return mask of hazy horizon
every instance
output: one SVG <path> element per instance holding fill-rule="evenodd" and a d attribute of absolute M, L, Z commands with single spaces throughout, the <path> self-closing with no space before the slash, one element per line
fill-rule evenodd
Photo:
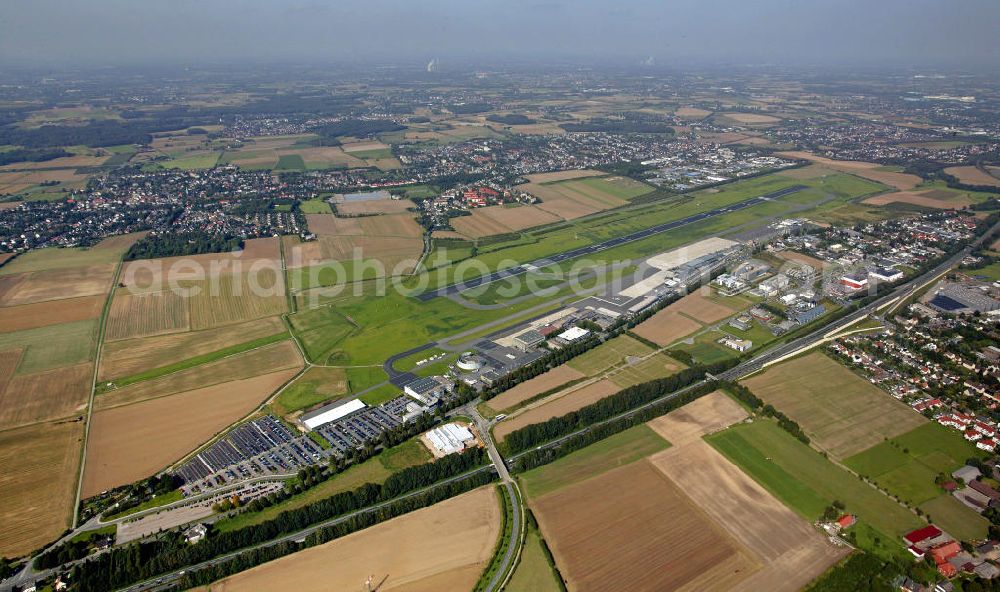
<path fill-rule="evenodd" d="M 459 62 L 500 60 L 581 61 L 636 63 L 650 56 L 656 65 L 679 66 L 689 63 L 749 63 L 849 65 L 887 65 L 992 67 L 1000 63 L 1000 37 L 994 33 L 1000 20 L 1000 3 L 989 0 L 951 2 L 888 0 L 871 4 L 860 0 L 800 2 L 788 0 L 681 0 L 668 3 L 640 1 L 617 7 L 595 2 L 519 1 L 474 3 L 436 0 L 416 3 L 391 0 L 328 2 L 317 1 L 273 2 L 258 0 L 177 1 L 166 3 L 136 3 L 123 0 L 95 0 L 83 3 L 60 0 L 9 0 L 0 7 L 0 65 L 82 66 L 243 62 L 306 62 L 425 61 L 434 58 Z"/>

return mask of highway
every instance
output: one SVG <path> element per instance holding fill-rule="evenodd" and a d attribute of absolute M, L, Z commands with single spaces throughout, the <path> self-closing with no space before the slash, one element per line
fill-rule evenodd
<path fill-rule="evenodd" d="M 599 252 L 642 239 L 716 216 L 737 211 L 774 199 L 786 196 L 808 188 L 803 185 L 794 185 L 765 195 L 752 198 L 726 206 L 703 212 L 584 247 L 577 248 L 515 267 L 508 268 L 462 282 L 420 294 L 415 297 L 421 301 L 427 301 L 439 296 L 457 293 L 486 284 L 492 283 L 508 277 L 524 274 L 530 269 L 541 268 L 579 257 Z"/>

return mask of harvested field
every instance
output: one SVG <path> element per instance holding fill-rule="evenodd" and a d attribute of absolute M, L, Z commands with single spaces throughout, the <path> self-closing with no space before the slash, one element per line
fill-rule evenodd
<path fill-rule="evenodd" d="M 193 330 L 205 329 L 265 317 L 278 315 L 287 311 L 283 274 L 278 270 L 267 268 L 257 272 L 230 276 L 232 281 L 221 281 L 205 280 L 196 285 L 201 292 L 188 298 L 190 310 L 190 325 Z"/>
<path fill-rule="evenodd" d="M 405 213 L 412 208 L 416 208 L 416 205 L 409 199 L 389 200 L 376 200 L 349 202 L 337 204 L 337 210 L 340 214 L 351 215 L 379 213 L 380 214 L 400 214 Z"/>
<path fill-rule="evenodd" d="M 940 209 L 960 209 L 972 204 L 972 200 L 965 194 L 939 190 L 931 190 L 918 192 L 903 191 L 883 194 L 866 199 L 863 203 L 878 205 L 884 205 L 892 203 L 906 203 L 926 207 Z"/>
<path fill-rule="evenodd" d="M 424 232 L 411 213 L 403 213 L 351 218 L 341 218 L 331 214 L 306 214 L 307 222 L 310 230 L 318 235 L 420 238 Z M 338 210 L 343 206 L 339 203 Z M 357 202 L 362 204 L 371 202 Z"/>
<path fill-rule="evenodd" d="M 637 358 L 652 353 L 652 348 L 628 335 L 620 335 L 568 361 L 567 365 L 578 370 L 588 376 L 595 376 L 599 373 L 624 362 L 631 358 Z"/>
<path fill-rule="evenodd" d="M 689 118 L 695 118 L 700 119 L 708 116 L 712 114 L 712 111 L 693 107 L 681 107 L 676 110 L 675 113 L 678 117 Z"/>
<path fill-rule="evenodd" d="M 455 231 L 441 230 L 433 230 L 431 237 L 437 239 L 439 238 L 444 239 L 457 239 L 464 240 L 470 238 L 460 233 Z"/>
<path fill-rule="evenodd" d="M 595 176 L 602 176 L 606 174 L 604 172 L 586 169 L 576 169 L 572 170 L 568 170 L 544 173 L 531 174 L 526 176 L 530 183 L 541 184 Z"/>
<path fill-rule="evenodd" d="M 707 324 L 719 321 L 734 314 L 735 310 L 723 305 L 707 299 L 700 293 L 696 291 L 686 296 L 675 303 L 668 306 L 666 310 L 671 310 L 683 314 L 703 323 Z"/>
<path fill-rule="evenodd" d="M 47 301 L 107 294 L 115 268 L 115 264 L 102 264 L 76 268 L 43 270 L 0 277 L 0 306 L 13 306 Z"/>
<path fill-rule="evenodd" d="M 285 328 L 279 317 L 273 317 L 201 331 L 125 340 L 105 343 L 98 380 L 103 381 L 135 374 L 149 369 L 169 365 L 183 360 L 221 350 L 227 347 L 285 332 Z"/>
<path fill-rule="evenodd" d="M 522 383 L 502 393 L 488 402 L 491 408 L 500 411 L 508 409 L 549 390 L 571 381 L 583 378 L 584 374 L 564 364 Z"/>
<path fill-rule="evenodd" d="M 671 375 L 681 370 L 685 366 L 664 354 L 655 354 L 639 362 L 626 365 L 610 374 L 610 379 L 617 385 L 622 388 L 646 382 Z"/>
<path fill-rule="evenodd" d="M 430 592 L 437 590 L 472 590 L 491 557 L 499 534 L 501 514 L 493 487 L 483 487 L 318 546 L 310 548 L 229 577 L 208 587 L 213 592 L 292 589 L 302 592 L 361 589 L 365 580 L 373 574 L 380 591 Z"/>
<path fill-rule="evenodd" d="M 10 332 L 36 328 L 57 324 L 93 319 L 100 316 L 105 300 L 104 296 L 95 295 L 63 300 L 41 302 L 16 306 L 0 307 L 0 333 Z"/>
<path fill-rule="evenodd" d="M 194 389 L 289 369 L 298 370 L 302 368 L 303 363 L 297 348 L 290 339 L 170 374 L 151 380 L 139 382 L 101 394 L 95 401 L 95 409 L 105 409 L 138 402 Z"/>
<path fill-rule="evenodd" d="M 561 416 L 591 404 L 620 390 L 611 380 L 605 379 L 583 386 L 575 386 L 529 406 L 523 411 L 497 424 L 494 430 L 494 435 L 497 440 L 503 440 L 506 435 L 528 425 L 543 422 L 554 417 Z"/>
<path fill-rule="evenodd" d="M 952 175 L 958 178 L 960 182 L 970 185 L 1000 187 L 1000 179 L 973 166 L 962 166 L 960 167 L 949 167 L 944 169 L 945 173 Z"/>
<path fill-rule="evenodd" d="M 822 270 L 825 264 L 825 262 L 811 256 L 793 251 L 782 251 L 776 254 L 779 258 L 804 264 L 809 266 L 816 270 Z"/>
<path fill-rule="evenodd" d="M 694 332 L 701 328 L 700 324 L 674 311 L 667 307 L 633 328 L 632 332 L 661 346 L 666 346 L 685 336 Z"/>
<path fill-rule="evenodd" d="M 344 152 L 340 147 L 316 147 L 312 148 L 307 148 L 293 149 L 287 152 L 290 154 L 298 154 L 303 160 L 307 169 L 342 168 L 360 168 L 366 166 L 364 161 Z"/>
<path fill-rule="evenodd" d="M 19 374 L 10 379 L 4 391 L 0 392 L 0 429 L 68 417 L 82 410 L 85 406 L 90 393 L 92 373 L 92 365 L 88 363 L 75 365 L 31 374 Z"/>
<path fill-rule="evenodd" d="M 50 248 L 33 250 L 20 254 L 17 258 L 0 268 L 0 275 L 24 274 L 31 272 L 73 269 L 76 275 L 83 275 L 79 268 L 102 265 L 108 265 L 112 267 L 117 264 L 120 253 L 113 249 L 99 248 Z"/>
<path fill-rule="evenodd" d="M 7 349 L 0 352 L 0 393 L 3 393 L 8 383 L 13 376 L 21 357 L 22 353 L 22 349 Z"/>
<path fill-rule="evenodd" d="M 776 155 L 788 158 L 809 160 L 830 169 L 852 174 L 890 186 L 900 190 L 908 190 L 922 183 L 922 179 L 916 175 L 880 170 L 879 164 L 857 161 L 839 161 L 817 156 L 811 153 L 802 151 L 777 152 Z"/>
<path fill-rule="evenodd" d="M 386 150 L 390 149 L 390 146 L 379 141 L 363 141 L 365 140 L 352 143 L 346 143 L 342 145 L 342 149 L 347 153 L 364 152 L 380 150 Z"/>
<path fill-rule="evenodd" d="M 229 382 L 93 413 L 82 495 L 88 497 L 112 487 L 132 482 L 161 470 L 195 449 L 231 424 L 254 410 L 275 390 L 295 374 L 295 370 L 287 370 L 251 378 Z"/>
<path fill-rule="evenodd" d="M 189 330 L 188 301 L 177 293 L 170 291 L 129 294 L 126 290 L 115 294 L 106 323 L 106 340 L 113 340 L 150 336 Z"/>
<path fill-rule="evenodd" d="M 607 472 L 591 479 L 565 487 L 530 502 L 543 534 L 570 589 L 579 591 L 623 589 L 634 590 L 727 590 L 745 578 L 747 572 L 757 567 L 748 552 L 716 525 L 687 496 L 648 461 L 642 460 Z"/>
<path fill-rule="evenodd" d="M 757 590 L 792 591 L 800 590 L 830 566 L 846 555 L 849 549 L 831 545 L 812 527 L 703 440 L 702 436 L 721 430 L 748 417 L 745 410 L 721 392 L 715 392 L 647 424 L 674 445 L 650 458 L 650 462 L 661 471 L 717 524 L 722 527 L 757 559 L 762 567 L 732 589 L 751 591 Z"/>
<path fill-rule="evenodd" d="M 816 352 L 773 366 L 743 382 L 759 397 L 771 404 L 799 423 L 815 444 L 837 458 L 842 459 L 867 449 L 883 441 L 885 437 L 894 437 L 926 423 L 926 419 L 889 395 L 822 353 Z"/>
<path fill-rule="evenodd" d="M 5 500 L 0 513 L 0 555 L 7 557 L 21 556 L 57 538 L 70 525 L 76 488 L 75 481 L 80 454 L 79 448 L 82 435 L 82 425 L 79 421 L 53 424 L 41 424 L 0 432 L 0 466 L 4 467 L 3 477 L 0 481 L 0 499 Z"/>
<path fill-rule="evenodd" d="M 764 114 L 744 113 L 720 113 L 724 116 L 729 119 L 746 124 L 757 124 L 774 123 L 782 120 L 780 118 Z"/>
<path fill-rule="evenodd" d="M 563 218 L 532 205 L 518 207 L 492 206 L 473 209 L 471 215 L 452 218 L 451 223 L 455 231 L 472 238 L 477 238 L 516 231 L 559 221 Z"/>

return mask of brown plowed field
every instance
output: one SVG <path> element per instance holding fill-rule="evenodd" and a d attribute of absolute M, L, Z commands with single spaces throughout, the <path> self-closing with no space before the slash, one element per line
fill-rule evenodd
<path fill-rule="evenodd" d="M 945 173 L 955 176 L 964 184 L 974 185 L 1000 187 L 1000 179 L 984 172 L 973 166 L 962 166 L 960 167 L 949 167 L 944 169 Z"/>
<path fill-rule="evenodd" d="M 16 306 L 0 307 L 0 333 L 32 329 L 61 323 L 81 321 L 96 318 L 100 316 L 105 300 L 104 295 L 97 295 L 54 301 L 47 301 Z"/>
<path fill-rule="evenodd" d="M 95 409 L 105 409 L 217 384 L 288 369 L 300 370 L 303 364 L 297 348 L 291 340 L 281 342 L 174 373 L 155 379 L 136 383 L 99 395 L 95 401 Z"/>
<path fill-rule="evenodd" d="M 494 434 L 497 440 L 503 440 L 506 435 L 528 425 L 543 422 L 554 417 L 561 416 L 584 407 L 621 390 L 615 383 L 608 379 L 603 379 L 597 382 L 580 387 L 575 386 L 529 406 L 522 412 L 513 417 L 499 423 L 494 429 Z"/>
<path fill-rule="evenodd" d="M 132 482 L 152 474 L 178 460 L 257 407 L 273 392 L 295 374 L 296 370 L 286 370 L 247 379 L 233 381 L 93 413 L 83 485 L 83 496 L 88 497 L 112 487 Z"/>
<path fill-rule="evenodd" d="M 849 552 L 849 548 L 832 546 L 813 528 L 704 441 L 702 437 L 745 419 L 747 415 L 743 408 L 720 392 L 715 392 L 647 424 L 671 442 L 673 446 L 650 457 L 650 461 L 693 500 L 714 522 L 722 527 L 757 559 L 762 567 L 732 589 L 749 591 L 761 590 L 793 592 L 802 588 Z"/>
<path fill-rule="evenodd" d="M 283 273 L 269 268 L 256 273 L 233 275 L 228 279 L 217 282 L 210 280 L 199 282 L 200 293 L 188 297 L 191 330 L 199 330 L 247 321 L 253 319 L 278 315 L 287 311 Z"/>
<path fill-rule="evenodd" d="M 488 403 L 491 408 L 500 411 L 507 409 L 544 392 L 576 379 L 584 378 L 584 374 L 564 364 L 536 377 L 521 383 L 492 399 Z"/>
<path fill-rule="evenodd" d="M 299 592 L 326 592 L 332 590 L 364 590 L 364 582 L 373 575 L 373 589 L 386 592 L 428 592 L 472 590 L 491 557 L 499 534 L 501 518 L 497 497 L 492 487 L 484 487 L 415 511 L 316 547 L 312 547 L 232 576 L 208 587 L 213 592 L 272 590 L 295 590 Z"/>
<path fill-rule="evenodd" d="M 280 318 L 272 317 L 249 322 L 200 331 L 125 340 L 105 343 L 98 380 L 103 381 L 135 374 L 151 368 L 161 367 L 187 359 L 220 350 L 230 346 L 255 340 L 286 331 Z"/>
<path fill-rule="evenodd" d="M 676 590 L 728 590 L 758 566 L 746 551 L 717 525 L 662 473 L 646 460 L 640 460 L 584 481 L 564 487 L 530 502 L 543 534 L 570 589 L 581 592 L 615 590 L 645 591 Z"/>
<path fill-rule="evenodd" d="M 522 230 L 542 225 L 562 221 L 561 217 L 541 209 L 534 205 L 524 205 L 517 207 L 491 206 L 472 209 L 472 215 L 453 218 L 451 222 L 456 231 L 469 237 L 476 238 Z"/>
<path fill-rule="evenodd" d="M 823 269 L 825 263 L 819 259 L 800 253 L 793 251 L 784 251 L 777 253 L 777 256 L 785 260 L 803 263 L 817 270 Z"/>
<path fill-rule="evenodd" d="M 15 375 L 0 395 L 0 429 L 5 429 L 15 426 L 67 417 L 82 410 L 89 396 L 93 368 L 90 362 L 37 373 Z"/>
<path fill-rule="evenodd" d="M 651 317 L 633 328 L 634 333 L 661 346 L 665 346 L 701 328 L 700 324 L 679 314 L 668 307 L 656 313 Z"/>
<path fill-rule="evenodd" d="M 226 253 L 209 253 L 205 254 L 130 261 L 123 266 L 120 281 L 124 283 L 130 292 L 167 290 L 172 282 L 194 281 L 252 271 L 271 269 L 280 271 L 280 253 L 277 238 L 247 240 L 242 251 Z"/>
<path fill-rule="evenodd" d="M 770 367 L 764 372 L 754 376 L 744 382 L 759 398 L 779 409 L 800 424 L 816 445 L 838 458 L 842 459 L 867 449 L 889 438 L 899 435 L 926 423 L 925 418 L 823 353 L 815 352 Z"/>
<path fill-rule="evenodd" d="M 734 314 L 736 311 L 728 307 L 710 300 L 706 298 L 697 292 L 695 292 L 686 296 L 675 303 L 668 306 L 666 310 L 670 310 L 687 315 L 703 323 L 713 323 L 721 320 Z"/>
<path fill-rule="evenodd" d="M 372 260 L 379 261 L 390 273 L 398 264 L 403 264 L 403 274 L 411 269 L 419 258 L 423 247 L 423 241 L 419 238 L 372 237 L 362 236 L 323 236 L 313 243 L 319 245 L 320 257 L 312 262 L 313 264 L 328 260 L 349 261 L 354 260 L 356 254 L 364 261 Z M 302 259 L 308 261 L 310 255 L 307 250 Z"/>
<path fill-rule="evenodd" d="M 731 119 L 740 123 L 751 124 L 774 123 L 780 121 L 780 118 L 764 114 L 742 113 L 722 113 L 726 118 Z"/>
<path fill-rule="evenodd" d="M 115 264 L 103 264 L 67 269 L 56 269 L 17 274 L 0 277 L 0 306 L 11 306 L 36 303 L 44 301 L 99 295 L 107 293 L 115 267 Z"/>
<path fill-rule="evenodd" d="M 0 511 L 0 555 L 7 557 L 21 556 L 55 539 L 69 526 L 76 489 L 76 480 L 82 434 L 82 422 L 65 422 L 56 424 L 39 424 L 0 432 L 0 467 L 4 468 L 0 482 L 0 497 L 3 501 Z"/>

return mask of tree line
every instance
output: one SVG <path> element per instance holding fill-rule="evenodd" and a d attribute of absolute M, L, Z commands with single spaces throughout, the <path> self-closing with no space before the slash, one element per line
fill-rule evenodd
<path fill-rule="evenodd" d="M 73 154 L 61 148 L 18 148 L 6 151 L 0 151 L 0 165 L 4 165 L 22 162 L 42 162 L 52 160 L 57 158 L 74 156 Z"/>
<path fill-rule="evenodd" d="M 775 408 L 771 404 L 766 404 L 747 387 L 741 384 L 733 382 L 725 382 L 724 387 L 734 396 L 754 411 L 758 411 L 767 417 L 774 417 L 777 421 L 779 426 L 801 442 L 807 445 L 810 444 L 810 440 L 799 425 L 783 413 Z"/>
<path fill-rule="evenodd" d="M 673 375 L 628 387 L 581 409 L 543 422 L 526 426 L 509 434 L 502 445 L 510 452 L 515 453 L 524 451 L 546 442 L 629 411 L 702 380 L 706 374 L 722 372 L 736 365 L 738 361 L 731 359 L 709 365 L 698 365 L 681 371 Z M 672 409 L 697 398 L 685 393 L 671 400 Z"/>
<path fill-rule="evenodd" d="M 303 544 L 284 542 L 246 552 L 228 561 L 185 574 L 179 582 L 179 589 L 187 589 L 211 583 L 222 578 L 251 568 L 261 564 L 298 551 L 306 547 L 317 545 L 336 539 L 415 510 L 426 507 L 489 483 L 496 479 L 496 473 L 488 471 L 483 471 L 408 498 L 396 501 L 383 507 L 355 515 L 335 525 L 327 527 L 307 536 Z"/>
<path fill-rule="evenodd" d="M 242 249 L 244 243 L 243 238 L 224 234 L 214 234 L 198 231 L 168 233 L 149 235 L 135 242 L 125 254 L 125 260 L 145 259 L 236 251 Z"/>
<path fill-rule="evenodd" d="M 202 562 L 239 549 L 264 543 L 280 536 L 301 530 L 311 525 L 382 502 L 388 501 L 404 493 L 426 487 L 444 479 L 463 474 L 483 464 L 487 454 L 480 448 L 472 448 L 461 453 L 446 456 L 433 462 L 409 468 L 389 476 L 382 485 L 367 483 L 353 490 L 340 493 L 298 508 L 287 510 L 270 520 L 229 532 L 211 532 L 210 536 L 196 544 L 189 546 L 181 536 L 168 536 L 115 548 L 75 565 L 72 570 L 72 578 L 82 590 L 110 590 L 128 586 L 136 582 Z"/>

